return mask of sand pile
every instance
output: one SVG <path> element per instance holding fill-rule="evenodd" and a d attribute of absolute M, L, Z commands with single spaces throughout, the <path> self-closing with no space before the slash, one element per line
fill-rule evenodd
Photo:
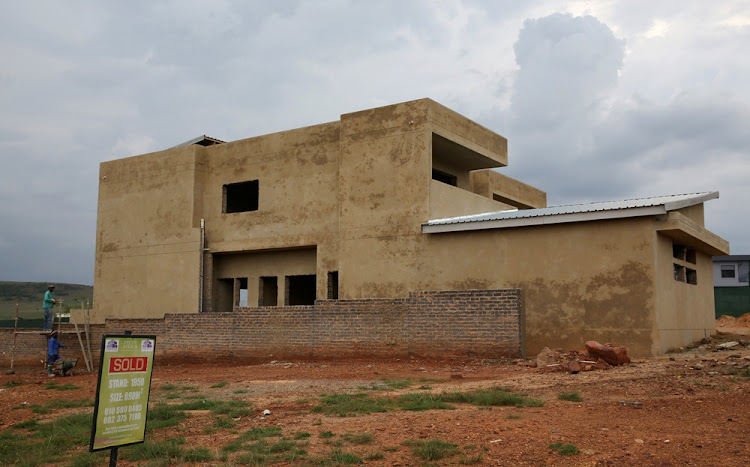
<path fill-rule="evenodd" d="M 735 317 L 724 315 L 717 319 L 716 326 L 717 331 L 722 332 L 731 332 L 745 334 L 750 334 L 750 313 L 745 313 L 739 317 Z"/>

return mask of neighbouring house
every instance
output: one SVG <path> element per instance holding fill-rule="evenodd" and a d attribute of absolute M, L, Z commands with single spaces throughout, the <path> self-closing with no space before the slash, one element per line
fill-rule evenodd
<path fill-rule="evenodd" d="M 750 312 L 750 255 L 727 255 L 723 256 L 714 256 L 713 261 L 714 295 L 715 299 L 715 314 L 717 318 L 723 315 L 733 316 L 737 317 Z"/>
<path fill-rule="evenodd" d="M 166 316 L 196 314 L 203 317 L 193 333 L 229 315 L 243 316 L 245 329 L 255 329 L 251 319 L 262 316 L 267 330 L 277 321 L 296 327 L 293 336 L 311 333 L 361 343 L 385 325 L 400 337 L 384 337 L 395 350 L 404 334 L 432 332 L 435 337 L 463 349 L 497 332 L 482 311 L 506 302 L 486 291 L 510 289 L 519 291 L 519 324 L 512 329 L 529 355 L 545 347 L 579 348 L 590 339 L 627 345 L 632 355 L 658 354 L 705 337 L 714 330 L 714 298 L 711 280 L 712 257 L 729 253 L 728 243 L 704 228 L 704 203 L 719 196 L 711 192 L 565 206 L 547 207 L 547 193 L 497 172 L 508 163 L 507 139 L 431 100 L 424 99 L 341 115 L 338 121 L 230 142 L 203 137 L 164 151 L 101 163 L 100 170 L 93 319 L 162 319 Z M 362 303 L 386 309 L 398 300 L 411 300 L 410 308 L 426 313 L 411 321 L 387 310 L 367 326 L 353 323 L 367 313 L 356 311 Z M 303 328 L 304 314 L 328 303 L 338 303 L 335 316 L 352 315 L 345 334 L 330 320 L 312 330 Z M 440 315 L 428 307 L 443 292 L 460 297 L 460 305 L 445 305 Z M 462 325 L 467 331 L 458 338 L 449 332 Z"/>

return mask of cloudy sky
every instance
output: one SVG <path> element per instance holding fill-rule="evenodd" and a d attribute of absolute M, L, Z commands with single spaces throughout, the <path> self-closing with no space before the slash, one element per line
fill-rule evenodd
<path fill-rule="evenodd" d="M 202 134 L 232 140 L 334 120 L 345 113 L 427 96 L 509 138 L 509 166 L 502 172 L 548 191 L 549 205 L 717 190 L 721 197 L 706 204 L 706 227 L 731 242 L 732 254 L 750 254 L 750 5 L 747 1 L 470 1 L 386 0 L 230 1 L 3 1 L 0 34 L 0 280 L 93 283 L 98 167 L 100 162 L 170 147 Z"/>

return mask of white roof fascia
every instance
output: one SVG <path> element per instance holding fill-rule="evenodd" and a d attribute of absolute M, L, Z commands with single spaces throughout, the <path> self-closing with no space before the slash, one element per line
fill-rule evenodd
<path fill-rule="evenodd" d="M 671 211 L 703 203 L 710 200 L 719 198 L 719 192 L 715 191 L 713 192 L 709 192 L 702 194 L 698 194 L 694 195 L 689 198 L 677 201 L 673 201 L 664 203 L 665 208 L 667 211 Z"/>
<path fill-rule="evenodd" d="M 563 214 L 522 218 L 501 219 L 486 221 L 463 222 L 447 224 L 422 224 L 422 233 L 437 233 L 506 228 L 567 223 L 589 221 L 615 219 L 656 215 L 663 215 L 668 211 L 663 203 L 659 205 L 642 207 Z"/>

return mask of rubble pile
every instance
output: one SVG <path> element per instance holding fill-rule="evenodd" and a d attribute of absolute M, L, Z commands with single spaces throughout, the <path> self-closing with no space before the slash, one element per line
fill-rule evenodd
<path fill-rule="evenodd" d="M 573 375 L 582 371 L 603 370 L 630 362 L 626 348 L 622 346 L 609 344 L 601 344 L 596 341 L 586 341 L 585 346 L 585 351 L 572 350 L 565 352 L 561 349 L 553 350 L 545 346 L 535 359 L 530 362 L 529 366 L 551 371 L 567 371 Z"/>

